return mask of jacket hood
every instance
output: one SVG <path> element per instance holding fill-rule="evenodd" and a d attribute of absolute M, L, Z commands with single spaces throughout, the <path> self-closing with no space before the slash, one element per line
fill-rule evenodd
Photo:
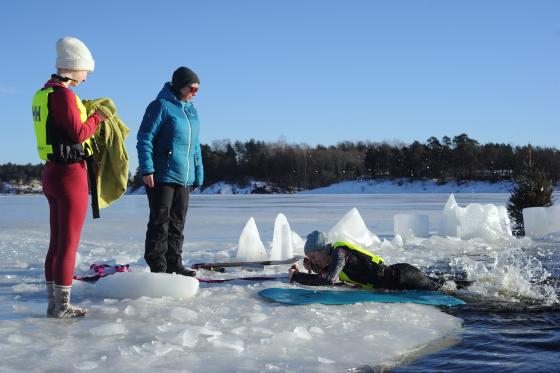
<path fill-rule="evenodd" d="M 178 104 L 183 107 L 183 104 L 177 97 L 173 92 L 171 89 L 171 85 L 168 81 L 167 83 L 165 83 L 163 87 L 159 93 L 157 97 L 157 99 L 164 99 Z"/>
<path fill-rule="evenodd" d="M 192 105 L 193 104 L 189 101 L 185 102 L 186 101 L 181 101 L 173 92 L 171 88 L 171 82 L 166 82 L 156 98 L 158 99 L 164 99 L 168 101 L 172 102 L 178 105 L 184 109 L 184 110 L 189 109 Z"/>

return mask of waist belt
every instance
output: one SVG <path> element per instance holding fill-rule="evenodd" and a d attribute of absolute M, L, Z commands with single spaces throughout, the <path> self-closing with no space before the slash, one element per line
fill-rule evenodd
<path fill-rule="evenodd" d="M 58 164 L 68 164 L 80 162 L 86 158 L 86 155 L 83 148 L 82 144 L 70 144 L 59 143 L 51 145 L 53 152 L 47 155 L 48 160 Z"/>
<path fill-rule="evenodd" d="M 86 155 L 82 144 L 68 144 L 60 143 L 53 145 L 53 153 L 47 155 L 48 159 L 54 163 L 61 164 L 70 164 L 80 162 L 85 160 L 87 165 L 88 183 L 91 197 L 93 219 L 100 218 L 98 196 L 97 180 L 96 169 L 98 164 L 93 155 Z M 98 151 L 96 142 L 93 139 L 92 144 L 94 151 Z"/>

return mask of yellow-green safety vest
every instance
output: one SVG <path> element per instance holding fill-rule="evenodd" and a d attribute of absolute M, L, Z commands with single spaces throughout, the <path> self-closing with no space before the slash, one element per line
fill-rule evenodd
<path fill-rule="evenodd" d="M 54 91 L 53 87 L 39 89 L 34 95 L 32 103 L 32 113 L 37 144 L 37 149 L 40 159 L 45 160 L 49 160 L 48 156 L 53 153 L 52 144 L 47 143 L 47 119 L 49 114 L 48 109 L 48 95 Z M 77 95 L 75 95 L 76 99 L 76 103 L 80 114 L 80 118 L 83 123 L 88 119 L 86 109 Z M 87 156 L 93 154 L 93 147 L 91 143 L 91 139 L 87 139 L 82 144 L 84 151 Z"/>
<path fill-rule="evenodd" d="M 354 244 L 348 242 L 338 241 L 332 245 L 334 249 L 343 246 L 355 251 L 359 252 L 371 258 L 371 261 L 376 264 L 384 263 L 384 260 L 380 257 Z M 357 282 L 351 279 L 348 275 L 341 271 L 339 274 L 339 278 L 341 281 L 357 285 L 364 287 L 368 287 L 373 288 L 372 284 L 365 284 Z"/>

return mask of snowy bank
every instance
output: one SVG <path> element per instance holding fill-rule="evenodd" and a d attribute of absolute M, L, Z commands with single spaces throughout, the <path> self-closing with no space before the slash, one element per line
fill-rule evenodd
<path fill-rule="evenodd" d="M 493 183 L 488 182 L 476 181 L 461 183 L 451 182 L 444 184 L 440 184 L 435 181 L 410 181 L 407 179 L 401 179 L 397 180 L 361 180 L 347 181 L 336 183 L 326 187 L 297 192 L 300 194 L 390 194 L 413 193 L 508 193 L 514 188 L 514 183 L 509 181 Z M 218 182 L 205 187 L 202 191 L 198 190 L 192 193 L 205 195 L 218 194 L 223 195 L 246 194 L 281 194 L 292 193 L 292 191 L 284 191 L 265 182 L 257 181 L 253 181 L 243 186 L 237 184 L 224 182 Z M 144 186 L 128 193 L 131 194 L 145 194 Z"/>
<path fill-rule="evenodd" d="M 405 179 L 401 180 L 373 180 L 347 181 L 334 184 L 326 187 L 300 192 L 303 194 L 387 194 L 410 193 L 509 193 L 515 184 L 511 182 L 500 182 L 494 183 L 475 181 L 461 183 L 451 182 L 444 184 L 440 184 L 435 181 L 414 181 L 410 182 Z"/>

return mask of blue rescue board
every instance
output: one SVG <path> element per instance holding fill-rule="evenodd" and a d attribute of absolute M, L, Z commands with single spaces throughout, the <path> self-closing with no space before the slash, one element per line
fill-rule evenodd
<path fill-rule="evenodd" d="M 347 290 L 343 291 L 333 290 L 314 290 L 294 288 L 268 288 L 257 293 L 262 297 L 275 302 L 292 305 L 296 305 L 311 304 L 315 303 L 333 305 L 351 304 L 365 302 L 402 303 L 414 303 L 438 306 L 454 306 L 466 304 L 465 302 L 454 297 L 435 291 L 425 291 L 415 290 L 388 292 L 360 290 Z"/>

